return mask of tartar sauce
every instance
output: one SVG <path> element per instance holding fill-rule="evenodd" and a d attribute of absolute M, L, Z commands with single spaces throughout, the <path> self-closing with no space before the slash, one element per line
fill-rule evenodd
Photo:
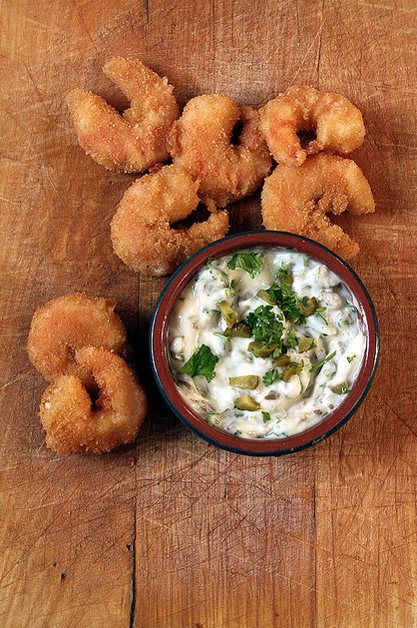
<path fill-rule="evenodd" d="M 339 278 L 324 265 L 297 251 L 276 247 L 266 248 L 258 247 L 208 261 L 182 293 L 171 317 L 168 343 L 171 367 L 178 388 L 187 403 L 213 426 L 244 438 L 281 438 L 301 432 L 320 421 L 343 401 L 359 371 L 367 343 L 352 296 Z"/>

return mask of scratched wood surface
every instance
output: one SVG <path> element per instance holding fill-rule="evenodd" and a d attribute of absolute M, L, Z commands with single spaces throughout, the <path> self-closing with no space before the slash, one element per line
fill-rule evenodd
<path fill-rule="evenodd" d="M 4 0 L 1 4 L 0 97 L 1 132 L 0 221 L 0 405 L 0 625 L 5 626 L 53 626 L 243 628 L 279 626 L 402 627 L 417 626 L 417 414 L 415 405 L 417 280 L 416 227 L 416 0 L 369 2 L 362 0 L 261 1 L 127 0 Z M 344 93 L 363 110 L 368 130 L 367 140 L 356 156 L 374 190 L 378 212 L 357 222 L 344 217 L 341 222 L 359 239 L 363 250 L 354 265 L 370 289 L 380 317 L 382 352 L 377 378 L 366 403 L 343 429 L 313 449 L 279 459 L 254 459 L 223 452 L 189 434 L 170 414 L 154 388 L 145 351 L 148 321 L 164 280 L 142 279 L 127 270 L 110 251 L 109 220 L 131 177 L 104 172 L 76 146 L 62 98 L 77 84 L 96 90 L 118 105 L 125 104 L 101 73 L 102 61 L 113 55 L 137 55 L 173 82 L 181 105 L 196 94 L 221 92 L 256 106 L 296 81 Z M 58 456 L 46 449 L 36 414 L 44 383 L 28 362 L 24 343 L 34 308 L 48 299 L 74 289 L 117 298 L 135 350 L 141 374 L 151 394 L 151 412 L 135 445 L 102 457 Z M 234 231 L 259 226 L 259 197 L 255 196 L 235 205 L 231 211 Z"/>

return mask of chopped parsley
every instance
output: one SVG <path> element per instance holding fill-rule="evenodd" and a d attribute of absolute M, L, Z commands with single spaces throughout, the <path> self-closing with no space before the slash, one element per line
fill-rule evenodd
<path fill-rule="evenodd" d="M 235 253 L 232 257 L 227 263 L 227 267 L 233 270 L 239 268 L 245 271 L 253 278 L 259 274 L 263 267 L 264 253 L 260 252 L 248 252 L 246 253 Z"/>
<path fill-rule="evenodd" d="M 353 356 L 348 356 L 347 359 L 348 363 L 351 363 L 356 357 L 356 355 L 351 355 Z"/>
<path fill-rule="evenodd" d="M 205 377 L 209 383 L 215 376 L 215 367 L 219 359 L 218 357 L 214 355 L 208 346 L 203 344 L 194 353 L 185 364 L 181 367 L 181 373 L 189 375 L 192 377 L 200 376 Z"/>
<path fill-rule="evenodd" d="M 279 268 L 278 273 L 278 277 L 280 281 L 282 284 L 291 285 L 293 280 L 293 276 L 291 271 L 286 267 L 283 265 Z"/>
<path fill-rule="evenodd" d="M 299 342 L 294 330 L 290 329 L 287 334 L 287 336 L 283 343 L 283 349 L 288 350 L 289 348 L 293 348 L 297 346 Z"/>
<path fill-rule="evenodd" d="M 279 284 L 274 283 L 264 292 L 268 295 L 269 303 L 277 305 L 282 311 L 285 317 L 291 321 L 300 323 L 304 322 L 304 317 L 301 313 L 299 305 L 299 301 L 295 293 L 291 287 L 285 283 Z"/>
<path fill-rule="evenodd" d="M 280 378 L 280 373 L 279 369 L 275 368 L 266 372 L 263 377 L 263 383 L 267 386 L 269 386 L 273 384 L 276 380 Z"/>
<path fill-rule="evenodd" d="M 262 411 L 263 421 L 265 423 L 266 423 L 271 420 L 271 416 L 270 413 Z"/>
<path fill-rule="evenodd" d="M 245 321 L 246 325 L 250 328 L 252 335 L 256 341 L 268 344 L 275 344 L 280 345 L 282 336 L 283 328 L 282 322 L 272 310 L 272 306 L 266 305 L 268 306 L 259 306 L 254 311 L 249 313 Z"/>
<path fill-rule="evenodd" d="M 327 363 L 329 361 L 336 355 L 336 351 L 335 351 L 322 360 L 318 362 L 310 367 L 310 372 L 313 372 L 321 369 L 323 365 Z"/>

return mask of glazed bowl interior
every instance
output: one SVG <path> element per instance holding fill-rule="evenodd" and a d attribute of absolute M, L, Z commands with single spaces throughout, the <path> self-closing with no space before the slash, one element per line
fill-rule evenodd
<path fill-rule="evenodd" d="M 171 409 L 185 425 L 205 440 L 225 449 L 238 453 L 253 455 L 280 455 L 293 452 L 317 443 L 337 430 L 352 416 L 364 399 L 371 385 L 377 364 L 379 345 L 378 323 L 374 307 L 365 286 L 348 264 L 327 248 L 310 239 L 285 232 L 261 231 L 233 235 L 208 245 L 193 255 L 173 274 L 160 296 L 155 308 L 150 331 L 150 341 L 151 363 L 158 386 Z M 307 255 L 325 265 L 338 276 L 350 293 L 357 309 L 361 327 L 366 337 L 366 349 L 358 375 L 349 392 L 340 405 L 316 424 L 302 432 L 282 438 L 272 439 L 247 439 L 219 429 L 211 425 L 188 405 L 177 388 L 170 366 L 168 351 L 168 336 L 170 320 L 175 304 L 185 288 L 210 258 L 221 257 L 241 250 L 260 246 L 267 247 L 281 247 L 298 251 Z"/>

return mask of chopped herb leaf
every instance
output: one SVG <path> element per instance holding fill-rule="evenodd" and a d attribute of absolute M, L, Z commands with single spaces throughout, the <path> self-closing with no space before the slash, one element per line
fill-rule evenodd
<path fill-rule="evenodd" d="M 249 313 L 245 321 L 250 329 L 255 340 L 267 344 L 275 344 L 278 346 L 281 342 L 283 327 L 282 321 L 274 314 L 271 306 L 259 306 L 254 311 Z"/>
<path fill-rule="evenodd" d="M 271 416 L 270 413 L 262 411 L 263 421 L 265 423 L 266 423 L 271 420 Z"/>
<path fill-rule="evenodd" d="M 228 336 L 227 336 L 223 333 L 219 332 L 215 331 L 217 332 L 213 332 L 213 335 L 217 337 L 219 337 L 225 340 L 228 340 Z"/>
<path fill-rule="evenodd" d="M 336 351 L 335 351 L 322 360 L 311 366 L 310 371 L 311 372 L 317 371 L 317 370 L 321 369 L 323 365 L 329 361 L 336 355 Z"/>
<path fill-rule="evenodd" d="M 290 348 L 295 348 L 298 344 L 298 339 L 293 329 L 290 329 L 285 340 L 283 342 L 283 347 L 287 350 Z"/>
<path fill-rule="evenodd" d="M 268 371 L 264 374 L 263 379 L 263 383 L 267 386 L 269 386 L 273 384 L 280 376 L 280 371 L 276 368 Z"/>
<path fill-rule="evenodd" d="M 219 359 L 218 357 L 213 354 L 209 347 L 203 344 L 195 352 L 183 366 L 181 369 L 181 373 L 195 377 L 199 375 L 205 377 L 207 381 L 211 381 L 215 375 L 215 366 Z"/>
<path fill-rule="evenodd" d="M 281 266 L 278 271 L 278 277 L 281 283 L 289 286 L 292 284 L 293 278 L 292 272 L 286 267 L 285 266 Z"/>
<path fill-rule="evenodd" d="M 232 258 L 228 262 L 227 267 L 233 270 L 240 268 L 245 271 L 253 278 L 259 274 L 263 267 L 264 253 L 260 252 L 250 252 L 246 253 L 238 253 L 234 254 Z"/>
<path fill-rule="evenodd" d="M 276 304 L 282 311 L 286 318 L 294 322 L 299 322 L 300 324 L 304 322 L 304 317 L 300 310 L 299 301 L 295 293 L 290 286 L 284 284 L 273 284 L 265 291 L 270 299 L 270 303 Z"/>
<path fill-rule="evenodd" d="M 351 363 L 356 357 L 356 355 L 351 355 L 353 356 L 348 356 L 347 359 L 348 363 Z"/>

